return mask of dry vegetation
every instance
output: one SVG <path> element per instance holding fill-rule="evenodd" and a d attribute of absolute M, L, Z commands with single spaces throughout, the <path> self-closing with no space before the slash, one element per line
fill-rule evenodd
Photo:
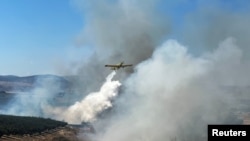
<path fill-rule="evenodd" d="M 23 135 L 5 135 L 0 138 L 0 141 L 80 141 L 77 138 L 78 129 L 72 128 L 68 126 L 64 126 L 66 127 L 61 127 L 51 130 L 40 133 L 40 134 L 38 133 L 30 135 L 29 134 Z"/>

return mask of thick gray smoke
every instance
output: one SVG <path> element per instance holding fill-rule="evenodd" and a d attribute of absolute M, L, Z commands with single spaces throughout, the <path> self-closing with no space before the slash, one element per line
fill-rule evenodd
<path fill-rule="evenodd" d="M 102 1 L 96 0 L 88 1 L 83 0 L 77 1 L 84 9 L 86 22 L 82 37 L 84 37 L 79 40 L 84 40 L 88 43 L 94 45 L 97 54 L 100 59 L 108 59 L 104 61 L 113 61 L 110 63 L 116 63 L 117 60 L 123 60 L 132 63 L 136 64 L 143 60 L 147 59 L 151 54 L 156 45 L 160 43 L 166 35 L 167 30 L 168 26 L 161 17 L 156 16 L 155 6 L 157 1 L 153 0 L 147 0 L 142 3 L 141 1 L 137 0 L 127 0 L 109 1 Z"/>
<path fill-rule="evenodd" d="M 118 116 L 111 120 L 108 127 L 104 132 L 99 134 L 99 141 L 135 141 L 139 140 L 158 141 L 170 141 L 175 139 L 180 141 L 199 140 L 207 140 L 206 136 L 207 132 L 207 124 L 222 124 L 231 123 L 229 124 L 241 123 L 236 114 L 241 109 L 240 104 L 240 100 L 250 98 L 248 92 L 243 90 L 249 89 L 250 83 L 250 78 L 248 74 L 250 70 L 250 66 L 249 62 L 243 62 L 242 57 L 242 51 L 235 43 L 234 38 L 229 38 L 219 44 L 218 48 L 211 52 L 204 52 L 200 57 L 195 57 L 188 51 L 187 47 L 182 45 L 175 40 L 168 40 L 155 50 L 152 57 L 138 65 L 134 74 L 126 80 L 124 96 L 118 102 L 123 108 L 119 109 L 127 108 L 126 112 L 122 114 L 118 112 Z M 231 89 L 237 88 L 237 91 Z"/>
<path fill-rule="evenodd" d="M 250 30 L 248 26 L 250 22 L 250 17 L 249 13 L 250 7 L 249 1 L 245 0 L 234 1 L 212 0 L 207 1 L 203 0 L 197 0 L 195 10 L 190 12 L 186 12 L 182 22 L 183 26 L 179 32 L 175 32 L 183 41 L 194 49 L 200 52 L 207 50 L 211 50 L 215 48 L 217 44 L 223 40 L 228 37 L 234 37 L 237 41 L 238 45 L 246 51 L 250 52 L 249 47 L 249 41 L 248 37 L 250 36 Z M 250 55 L 244 54 L 248 56 Z"/>
<path fill-rule="evenodd" d="M 98 89 L 110 69 L 104 68 L 104 64 L 115 64 L 123 61 L 126 63 L 131 63 L 135 65 L 140 62 L 150 57 L 155 47 L 163 41 L 169 30 L 169 26 L 166 18 L 162 18 L 156 14 L 156 8 L 157 0 L 146 0 L 142 2 L 138 0 L 118 0 L 112 1 L 104 0 L 106 1 L 94 0 L 76 0 L 72 1 L 84 12 L 84 28 L 76 43 L 81 46 L 90 46 L 94 47 L 94 53 L 87 62 L 82 64 L 77 73 L 80 76 L 76 85 L 88 84 L 84 87 L 78 87 L 80 92 L 85 94 Z M 121 71 L 117 76 L 121 81 L 126 76 L 127 72 L 132 72 L 132 69 L 126 67 L 125 71 Z"/>
<path fill-rule="evenodd" d="M 220 6 L 220 1 L 211 1 L 197 0 L 192 10 L 184 9 L 189 6 L 187 0 L 181 0 L 175 3 L 169 2 L 164 3 L 170 5 L 165 7 L 171 8 L 173 6 L 174 11 L 188 11 L 180 17 L 178 25 L 174 25 L 171 30 L 173 35 L 179 41 L 188 45 L 188 47 L 181 45 L 176 41 L 170 40 L 156 50 L 151 58 L 152 52 L 169 32 L 158 32 L 162 29 L 168 29 L 169 25 L 176 23 L 171 21 L 167 25 L 165 14 L 154 11 L 157 4 L 152 1 L 141 2 L 135 1 L 107 1 L 88 3 L 85 8 L 86 16 L 86 26 L 83 36 L 86 40 L 91 42 L 96 48 L 97 54 L 106 61 L 112 62 L 118 58 L 133 60 L 137 63 L 148 58 L 148 60 L 141 63 L 137 66 L 135 72 L 128 78 L 123 86 L 125 91 L 116 102 L 116 116 L 108 120 L 109 124 L 104 132 L 100 132 L 98 139 L 111 141 L 136 140 L 162 141 L 174 139 L 181 140 L 206 140 L 206 125 L 209 123 L 213 124 L 218 123 L 238 123 L 237 116 L 237 111 L 241 111 L 243 106 L 250 107 L 245 103 L 240 103 L 241 99 L 249 99 L 249 79 L 248 75 L 249 69 L 249 60 L 242 59 L 250 54 L 248 48 L 250 43 L 248 39 L 250 32 L 247 25 L 250 24 L 249 10 L 247 9 L 240 11 L 232 6 L 237 3 L 240 7 L 250 5 L 245 0 L 230 4 L 224 7 Z M 166 10 L 166 15 L 172 15 L 167 13 L 172 11 Z M 149 7 L 143 4 L 154 4 Z M 141 17 L 146 17 L 143 23 Z M 154 16 L 158 19 L 154 21 Z M 143 59 L 138 59 L 141 55 Z M 150 40 L 144 37 L 150 37 Z"/>
<path fill-rule="evenodd" d="M 141 2 L 129 0 L 107 1 L 78 1 L 85 13 L 86 25 L 80 40 L 95 47 L 95 54 L 91 60 L 96 59 L 96 63 L 89 65 L 94 66 L 90 76 L 94 78 L 100 79 L 102 74 L 100 66 L 107 62 L 116 63 L 113 62 L 121 59 L 126 62 L 139 64 L 123 86 L 124 90 L 115 103 L 115 115 L 108 120 L 102 122 L 109 122 L 104 131 L 98 135 L 97 140 L 121 141 L 126 140 L 140 140 L 159 141 L 175 139 L 180 140 L 206 140 L 206 125 L 209 123 L 213 124 L 218 123 L 238 123 L 236 112 L 241 111 L 244 106 L 249 107 L 246 103 L 240 104 L 241 99 L 250 98 L 246 91 L 249 91 L 249 78 L 247 72 L 249 72 L 249 60 L 245 57 L 249 55 L 248 46 L 250 43 L 247 37 L 250 33 L 248 28 L 249 20 L 249 6 L 249 2 L 243 1 L 234 2 L 232 1 L 226 2 L 222 0 L 212 0 L 208 2 L 204 0 L 199 0 L 195 1 L 193 6 L 189 5 L 190 0 L 180 0 L 176 2 L 151 1 L 149 0 Z M 172 31 L 172 35 L 187 46 L 182 45 L 176 41 L 172 40 L 167 41 L 159 48 L 155 49 L 169 33 L 169 25 L 175 23 L 167 19 L 178 19 L 178 25 L 173 25 Z M 156 4 L 171 4 L 167 6 L 170 10 L 163 11 L 159 14 L 154 10 L 162 6 Z M 83 65 L 82 69 L 79 70 L 79 74 L 88 74 L 87 65 Z M 163 14 L 171 11 L 179 12 L 172 15 L 177 17 L 165 18 L 171 14 Z M 237 3 L 239 7 L 247 7 L 242 11 L 232 6 Z M 150 56 L 154 50 L 153 57 Z"/>
<path fill-rule="evenodd" d="M 77 77 L 74 81 L 77 95 L 71 95 L 75 101 L 81 101 L 70 107 L 63 108 L 66 112 L 61 117 L 73 123 L 78 123 L 83 120 L 94 119 L 103 109 L 93 111 L 91 118 L 85 118 L 86 109 L 82 108 L 88 98 L 100 94 L 91 92 L 99 90 L 110 70 L 104 68 L 104 64 L 112 64 L 122 61 L 134 64 L 134 70 L 119 70 L 118 77 L 123 85 L 118 98 L 114 100 L 114 107 L 109 116 L 94 123 L 98 132 L 94 139 L 101 141 L 136 141 L 140 140 L 157 141 L 170 141 L 174 140 L 181 141 L 207 140 L 206 135 L 207 124 L 241 123 L 238 117 L 241 111 L 249 111 L 249 102 L 250 78 L 249 74 L 250 70 L 249 51 L 250 40 L 248 39 L 250 32 L 248 26 L 250 22 L 249 9 L 249 2 L 243 0 L 239 1 L 210 0 L 208 4 L 205 0 L 196 0 L 194 6 L 188 5 L 189 0 L 180 0 L 176 2 L 164 2 L 160 0 L 112 0 L 73 0 L 84 13 L 84 29 L 76 42 L 78 46 L 90 46 L 94 48 L 94 53 L 87 61 L 82 63 L 77 72 Z M 24 111 L 14 107 L 13 113 L 35 113 L 45 109 L 47 116 L 57 118 L 54 113 L 60 112 L 62 108 L 48 107 L 43 101 L 51 98 L 49 95 L 43 99 L 38 94 L 29 101 L 30 97 L 24 99 L 22 103 L 29 102 L 34 107 L 40 107 L 30 111 Z M 177 9 L 173 15 L 177 17 L 178 25 L 168 19 L 175 19 L 164 13 L 171 11 Z M 163 2 L 170 10 L 160 12 L 156 10 Z M 178 40 L 168 40 L 163 42 L 168 35 L 172 35 Z M 247 9 L 241 10 L 231 5 L 236 4 Z M 170 34 L 170 24 L 173 27 Z M 73 117 L 66 113 L 73 113 Z M 117 82 L 115 87 L 119 87 Z"/>
<path fill-rule="evenodd" d="M 89 46 L 94 47 L 94 53 L 87 63 L 82 63 L 80 68 L 77 74 L 81 76 L 78 84 L 89 83 L 87 87 L 81 87 L 80 92 L 85 94 L 98 89 L 108 72 L 103 68 L 103 64 L 116 63 L 121 61 L 136 64 L 150 57 L 155 47 L 162 43 L 166 38 L 173 35 L 177 39 L 191 47 L 193 53 L 198 55 L 207 50 L 212 51 L 217 45 L 221 41 L 229 37 L 234 37 L 240 47 L 249 52 L 248 46 L 249 42 L 248 37 L 250 33 L 248 26 L 250 21 L 250 17 L 248 13 L 250 8 L 248 1 L 233 1 L 225 2 L 222 0 L 212 0 L 208 1 L 202 0 L 191 1 L 187 0 L 168 1 L 158 0 L 145 0 L 142 2 L 138 0 L 106 0 L 102 1 L 96 0 L 72 0 L 84 14 L 84 28 L 82 32 L 79 36 L 77 42 L 78 46 Z M 119 73 L 117 77 L 121 80 L 127 77 L 126 73 Z M 126 69 L 126 72 L 131 72 L 134 70 Z M 190 7 L 190 3 L 194 3 Z"/>

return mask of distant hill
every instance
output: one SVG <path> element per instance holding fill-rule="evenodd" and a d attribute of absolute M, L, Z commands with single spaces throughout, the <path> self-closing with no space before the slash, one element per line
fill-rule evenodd
<path fill-rule="evenodd" d="M 0 74 L 0 92 L 6 92 L 13 91 L 18 92 L 27 91 L 35 87 L 36 86 L 40 85 L 43 81 L 44 80 L 48 79 L 52 80 L 62 87 L 62 89 L 68 89 L 70 86 L 71 85 L 70 82 L 63 77 L 54 75 L 36 75 L 21 77 L 12 75 L 8 75 L 2 76 Z"/>

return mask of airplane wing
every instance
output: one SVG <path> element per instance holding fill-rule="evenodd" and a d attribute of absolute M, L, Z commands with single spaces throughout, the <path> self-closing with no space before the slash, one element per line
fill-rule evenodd
<path fill-rule="evenodd" d="M 122 65 L 122 67 L 127 67 L 132 66 L 132 64 L 128 64 L 126 65 Z"/>
<path fill-rule="evenodd" d="M 128 67 L 133 65 L 131 64 L 127 64 L 123 65 L 121 62 L 120 64 L 112 65 L 105 65 L 105 67 L 110 67 L 112 71 L 113 70 L 119 70 L 117 69 Z"/>
<path fill-rule="evenodd" d="M 118 67 L 118 65 L 105 65 L 105 67 Z"/>

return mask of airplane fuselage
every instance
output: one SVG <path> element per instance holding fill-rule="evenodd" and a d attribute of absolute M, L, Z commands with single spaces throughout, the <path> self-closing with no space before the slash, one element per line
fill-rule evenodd
<path fill-rule="evenodd" d="M 105 67 L 110 67 L 112 71 L 113 70 L 118 70 L 118 69 L 127 67 L 132 66 L 132 64 L 128 64 L 124 65 L 124 62 L 121 62 L 121 63 L 114 65 L 105 65 Z"/>
<path fill-rule="evenodd" d="M 122 67 L 124 62 L 122 62 L 118 64 L 118 69 Z"/>

